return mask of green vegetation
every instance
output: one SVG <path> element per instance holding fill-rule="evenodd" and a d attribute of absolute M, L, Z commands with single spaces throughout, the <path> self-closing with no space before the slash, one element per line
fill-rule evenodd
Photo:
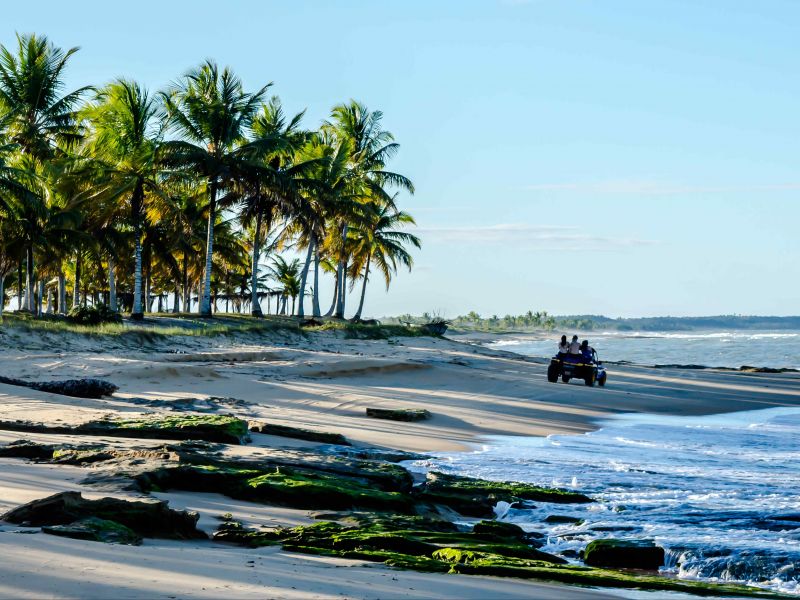
<path fill-rule="evenodd" d="M 419 488 L 418 494 L 420 498 L 432 503 L 445 505 L 464 515 L 480 517 L 492 516 L 494 507 L 498 501 L 514 502 L 522 500 L 548 502 L 566 504 L 594 502 L 591 498 L 579 493 L 512 482 L 500 482 L 460 477 L 429 471 L 425 484 Z"/>
<path fill-rule="evenodd" d="M 175 539 L 199 539 L 207 536 L 196 528 L 198 517 L 197 513 L 170 509 L 167 502 L 133 501 L 108 497 L 95 500 L 85 500 L 79 492 L 62 492 L 20 506 L 0 516 L 0 520 L 16 524 L 25 524 L 36 527 L 47 527 L 72 524 L 88 518 L 95 518 L 116 523 L 128 528 L 140 536 Z M 102 529 L 96 524 L 86 528 Z"/>
<path fill-rule="evenodd" d="M 321 325 L 309 326 L 302 328 L 307 331 L 342 331 L 347 339 L 360 339 L 383 340 L 389 339 L 395 337 L 418 337 L 431 335 L 420 328 L 401 325 L 396 324 L 392 325 L 355 323 L 343 321 L 336 321 L 332 320 L 323 322 Z"/>
<path fill-rule="evenodd" d="M 279 544 L 286 550 L 311 554 L 334 556 L 379 562 L 399 568 L 420 571 L 516 577 L 593 586 L 679 591 L 699 595 L 750 597 L 780 597 L 768 592 L 750 587 L 674 580 L 653 575 L 643 575 L 568 565 L 563 560 L 520 543 L 515 531 L 510 536 L 496 535 L 491 543 L 473 532 L 422 529 L 423 521 L 403 523 L 375 516 L 361 527 L 346 527 L 334 522 L 323 522 L 308 526 L 260 531 L 225 524 L 213 536 L 215 540 L 231 542 L 251 547 Z M 414 523 L 418 528 L 404 529 Z"/>
<path fill-rule="evenodd" d="M 590 542 L 583 551 L 583 559 L 586 564 L 599 567 L 650 569 L 657 569 L 664 564 L 665 554 L 664 549 L 655 545 L 652 541 L 644 541 L 609 539 L 603 539 Z"/>
<path fill-rule="evenodd" d="M 247 422 L 231 416 L 221 415 L 199 415 L 182 414 L 134 419 L 111 419 L 89 422 L 75 426 L 55 426 L 17 421 L 0 421 L 0 430 L 77 435 L 100 435 L 154 439 L 201 440 L 233 444 L 243 444 L 248 438 L 248 429 Z"/>
<path fill-rule="evenodd" d="M 371 477 L 369 473 L 362 471 L 351 476 L 311 469 L 286 466 L 275 466 L 268 469 L 255 467 L 251 468 L 227 467 L 206 464 L 167 467 L 139 475 L 136 480 L 144 491 L 154 488 L 165 490 L 174 489 L 221 492 L 233 498 L 297 508 L 338 510 L 359 508 L 412 513 L 414 504 L 413 499 L 400 488 L 406 485 L 377 473 L 377 480 Z M 376 483 L 391 483 L 389 487 L 395 490 L 383 490 Z"/>
<path fill-rule="evenodd" d="M 734 315 L 728 315 L 705 317 L 658 317 L 636 318 L 611 318 L 600 315 L 580 315 L 558 316 L 551 315 L 546 311 L 529 311 L 521 315 L 489 316 L 482 316 L 473 311 L 465 315 L 458 316 L 450 320 L 451 329 L 457 332 L 477 331 L 495 333 L 537 331 L 590 331 L 594 330 L 639 331 L 680 331 L 701 329 L 786 330 L 800 330 L 800 317 L 769 317 Z M 397 317 L 382 319 L 387 323 L 406 323 L 421 325 L 436 317 L 424 312 L 420 317 L 408 314 Z"/>
<path fill-rule="evenodd" d="M 415 220 L 399 208 L 401 192 L 414 193 L 412 181 L 388 167 L 400 146 L 383 126 L 383 114 L 353 100 L 333 106 L 329 118 L 317 127 L 303 127 L 303 113 L 288 115 L 277 97 L 269 95 L 270 83 L 248 91 L 233 70 L 208 59 L 177 79 L 171 88 L 155 93 L 122 76 L 106 84 L 64 91 L 69 69 L 78 49 L 63 50 L 42 35 L 18 35 L 15 45 L 0 47 L 0 313 L 12 289 L 19 310 L 35 316 L 54 311 L 64 315 L 73 307 L 76 323 L 99 323 L 110 319 L 99 307 L 106 304 L 110 312 L 129 311 L 135 321 L 154 311 L 193 312 L 207 318 L 217 311 L 262 315 L 264 299 L 267 313 L 305 315 L 304 300 L 310 295 L 312 315 L 322 316 L 319 277 L 332 276 L 335 291 L 326 315 L 344 319 L 348 294 L 361 282 L 355 321 L 362 317 L 367 282 L 376 271 L 388 286 L 399 269 L 414 265 L 408 249 L 420 247 L 419 238 L 405 231 Z M 286 258 L 276 253 L 285 248 L 301 254 L 301 259 Z"/>
<path fill-rule="evenodd" d="M 337 433 L 321 432 L 300 428 L 282 425 L 265 423 L 251 423 L 250 428 L 252 432 L 304 440 L 328 444 L 351 446 L 350 442 L 342 435 Z"/>
<path fill-rule="evenodd" d="M 42 527 L 42 532 L 63 537 L 100 542 L 130 545 L 141 545 L 143 538 L 126 526 L 114 521 L 93 517 L 89 517 L 69 524 L 48 526 Z"/>

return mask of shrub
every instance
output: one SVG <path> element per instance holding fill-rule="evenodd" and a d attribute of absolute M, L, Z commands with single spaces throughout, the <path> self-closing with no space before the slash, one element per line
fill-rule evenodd
<path fill-rule="evenodd" d="M 96 306 L 81 306 L 72 308 L 67 315 L 67 320 L 72 323 L 83 325 L 97 325 L 103 323 L 122 323 L 122 316 L 117 312 L 112 310 L 104 304 L 100 304 Z"/>

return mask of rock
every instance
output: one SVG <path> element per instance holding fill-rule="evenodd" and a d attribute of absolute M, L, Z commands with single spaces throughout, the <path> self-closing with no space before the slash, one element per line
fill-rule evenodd
<path fill-rule="evenodd" d="M 464 515 L 479 517 L 490 517 L 494 515 L 494 507 L 499 502 L 537 501 L 568 504 L 594 502 L 591 498 L 579 493 L 553 488 L 545 488 L 521 483 L 492 481 L 456 476 L 435 472 L 428 472 L 426 482 L 413 490 L 417 497 L 430 503 L 444 505 Z"/>
<path fill-rule="evenodd" d="M 569 516 L 563 515 L 548 515 L 543 521 L 544 523 L 553 524 L 570 524 L 579 525 L 584 523 L 583 519 L 576 517 Z"/>
<path fill-rule="evenodd" d="M 66 525 L 43 526 L 41 530 L 45 533 L 58 536 L 92 541 L 130 545 L 141 545 L 143 538 L 129 528 L 117 522 L 93 517 L 89 517 Z"/>
<path fill-rule="evenodd" d="M 0 457 L 17 458 L 24 458 L 34 460 L 47 460 L 51 458 L 57 446 L 51 445 L 41 444 L 27 440 L 18 440 L 0 447 Z"/>
<path fill-rule="evenodd" d="M 399 421 L 417 421 L 429 419 L 432 416 L 430 412 L 424 409 L 391 409 L 369 408 L 366 408 L 366 416 L 374 418 Z"/>
<path fill-rule="evenodd" d="M 201 539 L 207 536 L 195 526 L 199 517 L 197 513 L 170 509 L 167 502 L 154 502 L 132 501 L 108 497 L 97 500 L 88 500 L 83 498 L 80 492 L 61 492 L 45 498 L 33 501 L 18 507 L 0 516 L 0 520 L 19 525 L 34 526 L 43 526 L 66 525 L 92 517 L 116 522 L 129 528 L 142 537 L 178 539 Z"/>
<path fill-rule="evenodd" d="M 199 440 L 232 444 L 242 444 L 249 440 L 247 422 L 232 416 L 207 414 L 201 415 L 179 415 L 148 416 L 137 419 L 112 419 L 92 421 L 75 426 L 51 425 L 21 421 L 0 421 L 0 429 L 5 430 L 76 435 L 108 436 L 151 439 Z"/>
<path fill-rule="evenodd" d="M 251 432 L 290 438 L 336 445 L 351 446 L 350 442 L 342 435 L 337 433 L 321 432 L 288 426 L 258 422 L 250 422 L 249 427 Z"/>
<path fill-rule="evenodd" d="M 521 539 L 525 538 L 525 531 L 520 527 L 512 523 L 498 521 L 484 520 L 475 524 L 472 530 L 474 534 L 489 538 L 506 538 Z"/>
<path fill-rule="evenodd" d="M 665 550 L 650 541 L 634 540 L 603 539 L 590 542 L 586 547 L 583 554 L 584 562 L 588 565 L 598 567 L 627 568 L 632 569 L 656 570 L 664 564 Z"/>
<path fill-rule="evenodd" d="M 92 378 L 45 382 L 29 382 L 18 379 L 0 376 L 0 383 L 11 385 L 26 387 L 40 391 L 76 397 L 97 399 L 109 396 L 119 389 L 118 386 L 106 381 Z"/>

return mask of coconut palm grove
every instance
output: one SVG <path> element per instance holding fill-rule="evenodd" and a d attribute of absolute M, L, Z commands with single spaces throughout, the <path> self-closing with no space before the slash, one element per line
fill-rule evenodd
<path fill-rule="evenodd" d="M 123 76 L 104 84 L 65 90 L 64 77 L 79 48 L 62 49 L 42 34 L 18 34 L 15 42 L 0 46 L 0 312 L 5 305 L 36 316 L 93 310 L 115 315 L 124 311 L 139 320 L 148 312 L 196 313 L 202 316 L 225 312 L 362 319 L 368 280 L 377 275 L 388 285 L 399 268 L 412 268 L 412 251 L 421 241 L 407 230 L 415 220 L 399 208 L 400 194 L 414 192 L 413 183 L 388 165 L 400 146 L 382 125 L 382 113 L 352 99 L 337 105 L 317 128 L 308 128 L 302 113 L 287 112 L 269 84 L 247 91 L 233 70 L 208 59 L 178 77 L 168 89 L 150 90 Z M 320 298 L 319 283 L 325 276 L 334 282 L 333 293 Z"/>

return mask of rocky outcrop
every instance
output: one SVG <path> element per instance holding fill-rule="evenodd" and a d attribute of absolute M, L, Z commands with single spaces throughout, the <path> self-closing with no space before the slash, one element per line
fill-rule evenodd
<path fill-rule="evenodd" d="M 14 378 L 0 376 L 0 383 L 9 385 L 20 386 L 44 392 L 82 398 L 86 398 L 97 399 L 109 396 L 119 389 L 117 386 L 107 381 L 92 378 L 45 382 L 30 382 Z"/>
<path fill-rule="evenodd" d="M 133 501 L 109 497 L 93 500 L 84 499 L 80 492 L 61 492 L 45 498 L 33 501 L 18 507 L 0 516 L 0 520 L 19 525 L 38 527 L 47 527 L 73 524 L 91 518 L 114 522 L 123 525 L 142 537 L 178 539 L 191 539 L 206 538 L 205 534 L 196 527 L 198 517 L 197 513 L 170 509 L 167 502 L 160 501 L 156 502 Z"/>
<path fill-rule="evenodd" d="M 583 554 L 584 561 L 587 565 L 599 567 L 621 568 L 651 570 L 656 570 L 664 564 L 665 554 L 664 549 L 656 545 L 651 541 L 633 540 L 603 539 L 590 542 L 586 547 Z"/>

